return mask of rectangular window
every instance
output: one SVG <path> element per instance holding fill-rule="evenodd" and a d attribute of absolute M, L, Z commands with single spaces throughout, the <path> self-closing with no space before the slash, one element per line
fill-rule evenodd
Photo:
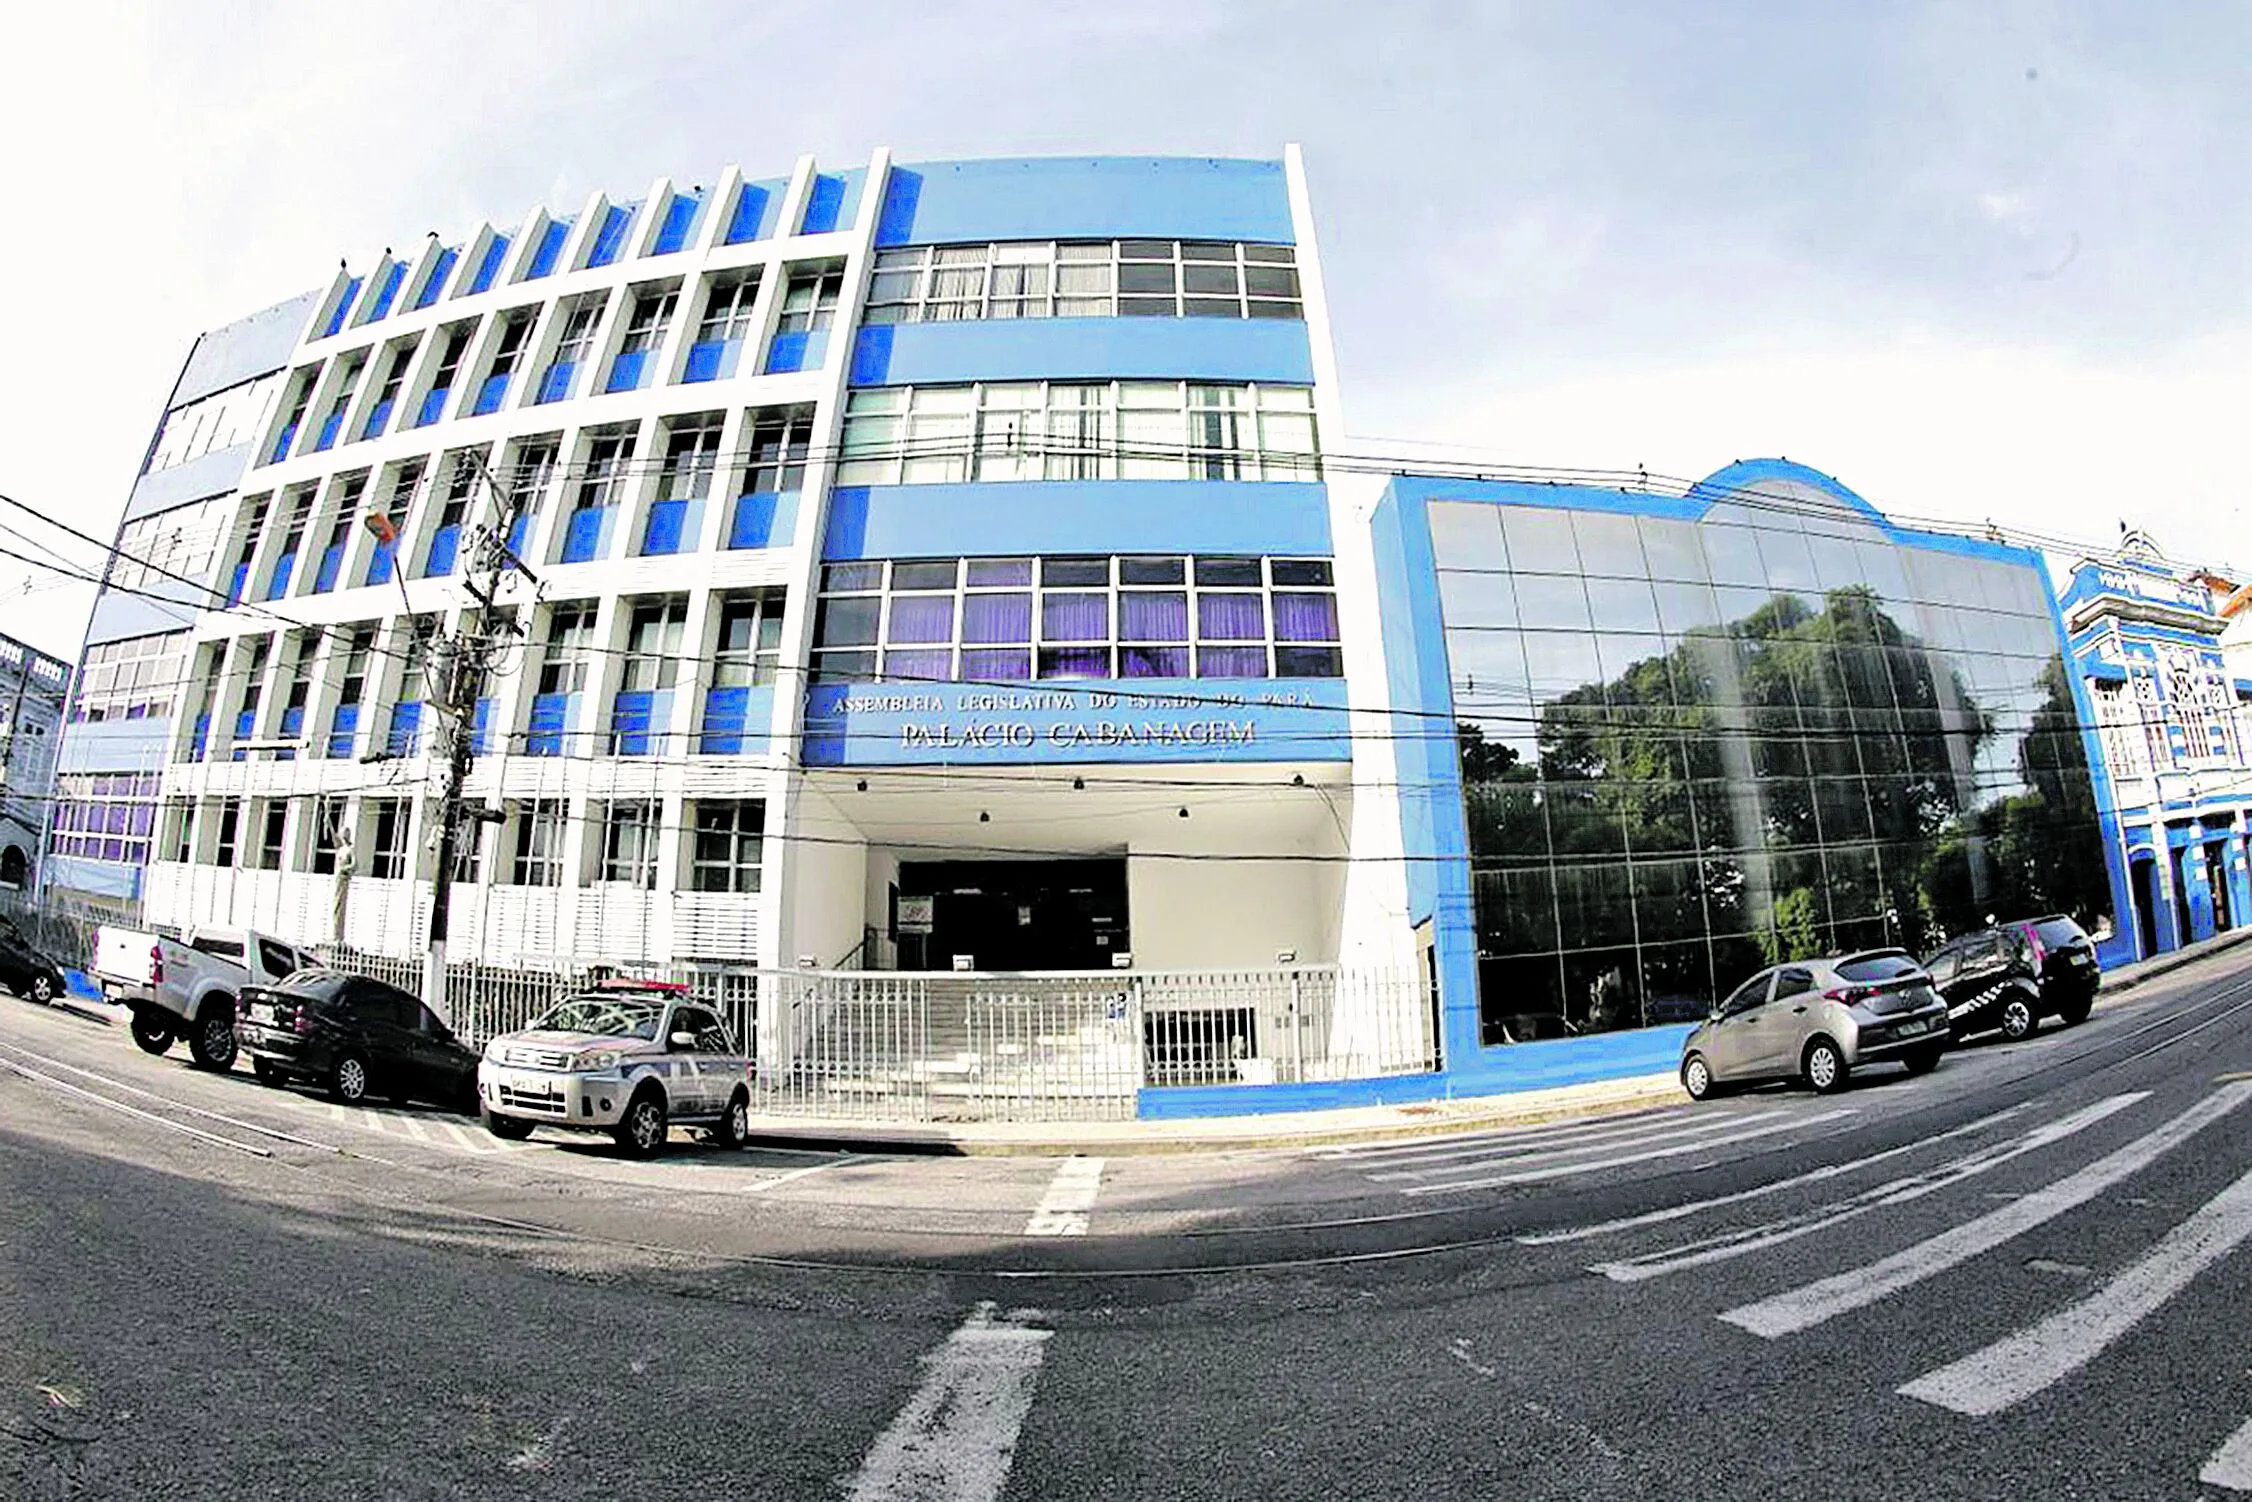
<path fill-rule="evenodd" d="M 627 645 L 620 686 L 622 693 L 650 693 L 672 688 L 680 656 L 681 642 L 686 616 L 686 601 L 679 597 L 633 603 L 629 624 Z"/>
<path fill-rule="evenodd" d="M 535 308 L 519 308 L 503 314 L 498 344 L 470 410 L 470 416 L 486 415 L 498 411 L 504 402 L 511 379 L 523 355 L 533 328 Z"/>
<path fill-rule="evenodd" d="M 151 856 L 158 813 L 157 794 L 161 778 L 154 774 L 102 773 L 66 773 L 56 777 L 49 849 L 59 855 L 143 865 Z M 191 806 L 177 801 L 166 808 L 164 859 L 188 860 L 176 816 Z"/>
<path fill-rule="evenodd" d="M 701 892 L 756 893 L 760 888 L 764 814 L 763 802 L 752 800 L 706 801 L 695 804 L 691 865 L 692 889 Z"/>
<path fill-rule="evenodd" d="M 618 353 L 613 362 L 605 390 L 610 392 L 639 389 L 646 382 L 649 364 L 662 342 L 677 302 L 677 289 L 644 290 L 638 293 Z"/>
<path fill-rule="evenodd" d="M 310 405 L 321 370 L 316 366 L 301 371 L 295 379 L 296 385 L 284 420 L 277 432 L 274 444 L 266 456 L 265 463 L 279 463 L 289 455 Z"/>
<path fill-rule="evenodd" d="M 560 800 L 540 799 L 525 802 L 516 816 L 514 847 L 510 878 L 512 884 L 522 886 L 559 886 L 561 881 L 564 822 L 564 806 Z"/>
<path fill-rule="evenodd" d="M 406 878 L 408 868 L 410 805 L 405 799 L 386 798 L 371 800 L 371 833 L 369 875 L 377 880 L 397 880 Z"/>
<path fill-rule="evenodd" d="M 633 456 L 634 439 L 631 434 L 614 434 L 592 438 L 576 492 L 571 516 L 567 520 L 560 561 L 567 563 L 589 561 L 602 557 L 608 548 L 609 515 L 623 498 Z"/>
<path fill-rule="evenodd" d="M 770 684 L 776 679 L 784 597 L 778 592 L 729 595 L 722 600 L 713 684 L 714 688 L 745 688 Z"/>
<path fill-rule="evenodd" d="M 362 440 L 374 439 L 387 431 L 419 340 L 409 340 L 396 345 L 390 352 L 377 396 L 359 435 Z"/>
<path fill-rule="evenodd" d="M 675 420 L 668 435 L 666 454 L 659 482 L 658 501 L 702 500 L 708 497 L 717 467 L 723 419 L 717 414 Z"/>
<path fill-rule="evenodd" d="M 603 848 L 601 881 L 629 884 L 646 890 L 655 887 L 660 837 L 659 803 L 644 801 L 617 801 L 606 805 L 603 820 Z"/>
<path fill-rule="evenodd" d="M 358 382 L 366 364 L 365 351 L 349 356 L 344 362 L 342 375 L 335 395 L 317 433 L 311 452 L 322 452 L 333 446 L 342 434 L 345 417 L 356 393 Z"/>
<path fill-rule="evenodd" d="M 1082 242 L 1020 241 L 884 250 L 877 254 L 864 321 L 872 324 L 973 319 L 1128 316 L 1303 319 L 1303 304 L 1293 246 L 1257 243 L 1131 240 Z"/>
<path fill-rule="evenodd" d="M 412 427 L 426 426 L 442 418 L 459 375 L 476 326 L 473 321 L 453 324 L 443 332 L 444 343 L 431 386 L 419 407 Z"/>
<path fill-rule="evenodd" d="M 184 632 L 174 632 L 119 640 L 86 648 L 70 709 L 71 721 L 83 723 L 162 717 L 170 712 L 184 680 L 190 643 Z"/>
<path fill-rule="evenodd" d="M 1114 383 L 1058 382 L 864 389 L 850 393 L 842 433 L 838 484 L 847 486 L 1050 479 L 1308 480 L 1320 478 L 1311 393 L 1307 388 L 1136 381 Z"/>
<path fill-rule="evenodd" d="M 715 280 L 707 293 L 705 307 L 681 377 L 683 382 L 692 383 L 732 377 L 740 367 L 740 353 L 749 336 L 759 283 L 756 273 L 724 276 Z"/>
<path fill-rule="evenodd" d="M 842 291 L 842 271 L 811 271 L 794 273 L 786 285 L 782 306 L 777 324 L 777 332 L 785 334 L 826 330 L 831 326 Z"/>
<path fill-rule="evenodd" d="M 284 865 L 288 806 L 286 800 L 275 798 L 261 801 L 260 832 L 257 867 L 267 870 L 282 870 Z"/>
<path fill-rule="evenodd" d="M 587 357 L 605 301 L 604 294 L 579 299 L 571 305 L 551 360 L 541 378 L 534 403 L 548 403 L 567 399 L 572 393 L 577 372 Z"/>
<path fill-rule="evenodd" d="M 203 456 L 207 453 L 254 441 L 270 416 L 283 379 L 279 372 L 251 380 L 168 410 L 144 468 L 144 474 L 158 472 Z M 290 437 L 303 414 L 304 402 L 300 402 L 289 426 Z M 287 443 L 285 439 L 273 459 L 286 457 Z M 309 383 L 303 393 L 304 401 L 309 402 L 311 391 Z"/>
<path fill-rule="evenodd" d="M 345 800 L 337 797 L 322 797 L 314 800 L 311 810 L 312 825 L 309 838 L 309 869 L 316 874 L 334 874 L 337 869 L 346 829 L 347 807 Z"/>
<path fill-rule="evenodd" d="M 241 807 L 239 799 L 225 798 L 217 800 L 216 807 L 213 864 L 220 867 L 234 867 L 238 861 L 240 834 Z"/>
<path fill-rule="evenodd" d="M 792 492 L 802 489 L 812 433 L 813 411 L 812 407 L 764 408 L 755 414 L 742 491 L 746 494 Z"/>
<path fill-rule="evenodd" d="M 537 690 L 541 694 L 570 694 L 584 691 L 589 673 L 597 608 L 591 600 L 559 604 L 552 610 Z"/>

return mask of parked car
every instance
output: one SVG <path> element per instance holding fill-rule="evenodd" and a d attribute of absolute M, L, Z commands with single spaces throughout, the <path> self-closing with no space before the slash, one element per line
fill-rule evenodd
<path fill-rule="evenodd" d="M 2101 971 L 2093 939 L 2068 915 L 2051 915 L 2035 919 L 2017 920 L 2001 925 L 2021 935 L 2030 950 L 2045 1010 L 2056 1014 L 2068 1027 L 2088 1018 L 2101 983 Z"/>
<path fill-rule="evenodd" d="M 0 982 L 18 995 L 42 1005 L 50 1004 L 66 990 L 64 975 L 57 963 L 12 924 L 0 925 Z"/>
<path fill-rule="evenodd" d="M 1896 1059 L 1917 1075 L 1937 1066 L 1949 1036 L 1946 1007 L 1923 968 L 1905 950 L 1887 949 L 1776 965 L 1751 977 L 1686 1038 L 1679 1074 L 1691 1098 L 1702 1100 L 1720 1086 L 1766 1079 L 1799 1077 L 1819 1093 L 1842 1089 L 1853 1070 L 1870 1063 Z"/>
<path fill-rule="evenodd" d="M 739 1147 L 748 1135 L 749 1059 L 739 1051 L 721 1019 L 675 984 L 615 980 L 599 984 L 562 1001 L 520 1031 L 490 1040 L 478 1070 L 478 1092 L 485 1126 L 496 1136 L 519 1141 L 542 1125 L 609 1134 L 628 1156 L 649 1157 L 665 1147 L 672 1125 L 702 1125 L 713 1142 Z"/>
<path fill-rule="evenodd" d="M 379 980 L 328 969 L 301 969 L 277 986 L 245 986 L 236 1034 L 259 1080 L 272 1085 L 299 1082 L 323 1085 L 337 1102 L 355 1105 L 371 1097 L 422 1101 L 468 1112 L 475 1110 L 478 1055 L 466 1046 L 415 996 Z"/>
<path fill-rule="evenodd" d="M 185 1036 L 196 1066 L 221 1071 L 230 1070 L 238 1053 L 235 1026 L 239 996 L 247 985 L 271 985 L 318 960 L 285 942 L 243 927 L 195 930 L 178 939 L 146 931 L 104 925 L 96 934 L 94 977 L 107 1000 L 130 1007 L 132 1039 L 146 1052 L 163 1055 L 177 1037 Z"/>

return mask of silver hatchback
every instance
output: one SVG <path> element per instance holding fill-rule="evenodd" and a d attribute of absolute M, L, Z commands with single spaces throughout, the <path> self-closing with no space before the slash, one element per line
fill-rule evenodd
<path fill-rule="evenodd" d="M 1853 1070 L 1867 1063 L 1896 1059 L 1917 1075 L 1937 1066 L 1948 1040 L 1947 1008 L 1920 964 L 1904 950 L 1888 949 L 1776 965 L 1758 973 L 1737 990 L 1685 1039 L 1679 1078 L 1690 1097 L 1701 1100 L 1721 1086 L 1778 1078 L 1802 1078 L 1818 1093 L 1841 1090 Z"/>

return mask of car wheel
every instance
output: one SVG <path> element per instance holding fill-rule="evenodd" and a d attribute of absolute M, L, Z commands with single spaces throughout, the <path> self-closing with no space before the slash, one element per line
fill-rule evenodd
<path fill-rule="evenodd" d="M 136 1011 L 132 1016 L 130 1031 L 135 1044 L 144 1051 L 153 1055 L 161 1055 L 168 1051 L 175 1037 L 174 1030 L 168 1022 L 158 1020 L 146 1012 Z"/>
<path fill-rule="evenodd" d="M 2020 1041 L 2032 1034 L 2037 1024 L 2033 1010 L 2024 995 L 2012 995 L 2005 1003 L 1999 1014 L 2000 1029 L 2006 1039 L 2013 1042 Z"/>
<path fill-rule="evenodd" d="M 259 1082 L 270 1087 L 280 1087 L 284 1081 L 284 1076 L 276 1066 L 263 1059 L 252 1059 L 252 1072 Z"/>
<path fill-rule="evenodd" d="M 1909 1075 L 1925 1075 L 1936 1069 L 1941 1060 L 1943 1052 L 1942 1048 L 1933 1047 L 1915 1050 L 1902 1056 Z"/>
<path fill-rule="evenodd" d="M 1704 1101 L 1716 1091 L 1717 1083 L 1712 1074 L 1709 1064 L 1701 1054 L 1691 1053 L 1684 1059 L 1680 1073 L 1682 1086 L 1693 1101 Z"/>
<path fill-rule="evenodd" d="M 225 1072 L 231 1069 L 237 1057 L 238 1045 L 234 1029 L 234 1009 L 232 1001 L 214 997 L 206 1002 L 202 1014 L 191 1027 L 188 1038 L 192 1060 L 198 1067 L 216 1072 Z"/>
<path fill-rule="evenodd" d="M 59 990 L 52 977 L 45 973 L 34 973 L 29 979 L 25 993 L 31 1001 L 44 1006 L 52 1003 Z"/>
<path fill-rule="evenodd" d="M 748 1137 L 748 1100 L 746 1092 L 738 1090 L 730 1100 L 721 1118 L 708 1132 L 709 1140 L 718 1146 L 729 1149 L 741 1149 Z"/>
<path fill-rule="evenodd" d="M 2064 1026 L 2074 1026 L 2086 1021 L 2092 1010 L 2092 998 L 2073 1001 L 2060 1008 L 2058 1014 Z"/>
<path fill-rule="evenodd" d="M 363 1057 L 347 1052 L 336 1060 L 331 1071 L 329 1084 L 332 1097 L 340 1104 L 355 1105 L 364 1103 L 369 1098 L 371 1081 L 368 1065 Z"/>
<path fill-rule="evenodd" d="M 661 1094 L 652 1089 L 636 1093 L 613 1131 L 614 1140 L 627 1156 L 644 1159 L 655 1156 L 667 1144 L 669 1124 L 665 1102 Z"/>
<path fill-rule="evenodd" d="M 1842 1052 L 1834 1042 L 1826 1037 L 1818 1037 L 1808 1044 L 1802 1063 L 1802 1072 L 1807 1083 L 1817 1094 L 1834 1094 L 1846 1085 L 1849 1070 Z"/>
<path fill-rule="evenodd" d="M 483 1113 L 483 1126 L 492 1135 L 505 1141 L 521 1141 L 529 1138 L 534 1130 L 534 1123 L 522 1119 L 498 1115 L 488 1110 Z"/>

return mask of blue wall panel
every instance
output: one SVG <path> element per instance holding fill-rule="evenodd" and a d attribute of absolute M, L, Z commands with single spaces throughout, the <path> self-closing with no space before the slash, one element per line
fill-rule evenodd
<path fill-rule="evenodd" d="M 989 554 L 1142 552 L 1327 556 L 1331 551 L 1326 488 L 1318 482 L 1131 481 L 1120 480 L 854 487 L 836 489 L 830 502 L 823 548 L 824 559 L 969 556 Z"/>
<path fill-rule="evenodd" d="M 1306 325 L 1300 321 L 1190 318 L 1068 318 L 876 325 L 858 330 L 852 355 L 851 384 L 874 385 L 1051 378 L 1173 378 L 1230 381 L 1250 380 L 1312 384 L 1314 373 Z"/>
<path fill-rule="evenodd" d="M 895 164 L 887 182 L 876 242 L 879 246 L 990 240 L 1148 236 L 1294 243 L 1286 183 L 1281 162 L 1214 158 L 1060 157 Z"/>

